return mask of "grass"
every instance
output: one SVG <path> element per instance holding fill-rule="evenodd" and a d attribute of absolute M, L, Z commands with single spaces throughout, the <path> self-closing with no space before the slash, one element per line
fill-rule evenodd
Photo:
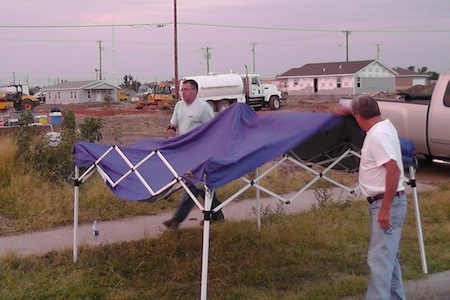
<path fill-rule="evenodd" d="M 326 192 L 328 185 L 322 182 L 316 189 L 317 204 L 310 211 L 287 215 L 280 211 L 265 210 L 260 232 L 254 221 L 226 222 L 212 225 L 209 256 L 208 299 L 337 299 L 350 296 L 360 297 L 368 283 L 368 271 L 366 260 L 369 218 L 365 201 L 342 202 L 329 199 Z M 0 299 L 198 299 L 200 295 L 202 233 L 200 228 L 177 231 L 162 231 L 158 237 L 95 247 L 81 247 L 77 264 L 73 264 L 71 250 L 50 252 L 46 254 L 20 257 L 11 252 L 0 259 Z M 14 169 L 14 144 L 2 141 L 0 145 L 0 187 L 0 215 L 9 220 L 0 227 L 2 235 L 46 229 L 71 224 L 73 187 L 70 183 L 56 184 L 22 170 Z M 450 270 L 450 184 L 443 184 L 436 190 L 420 193 L 422 221 L 429 273 Z M 115 198 L 98 178 L 93 178 L 81 186 L 80 221 L 91 223 L 93 219 L 117 219 L 146 214 L 152 214 L 171 209 L 177 204 L 178 197 L 153 204 L 123 201 Z M 422 278 L 413 206 L 411 200 L 401 242 L 400 256 L 404 280 Z M 294 165 L 289 165 L 260 183 L 282 193 L 288 192 L 310 179 Z M 235 182 L 218 190 L 219 197 L 224 198 L 240 188 L 242 183 Z M 347 176 L 338 173 L 341 179 L 351 182 L 355 180 L 354 173 Z M 243 197 L 254 196 L 254 189 L 249 189 Z"/>
<path fill-rule="evenodd" d="M 31 171 L 18 168 L 15 164 L 14 156 L 17 149 L 12 139 L 2 139 L 0 149 L 0 188 L 0 236 L 16 234 L 40 230 L 46 230 L 62 226 L 70 226 L 73 222 L 73 198 L 74 188 L 72 182 L 54 182 Z M 95 219 L 103 221 L 114 220 L 142 215 L 151 215 L 175 209 L 180 197 L 180 191 L 172 195 L 166 200 L 153 203 L 124 201 L 115 196 L 106 186 L 97 174 L 87 180 L 80 188 L 79 215 L 79 223 L 92 223 Z M 277 193 L 286 193 L 298 189 L 312 177 L 299 167 L 291 163 L 287 163 L 285 168 L 272 171 L 260 184 Z M 227 199 L 246 184 L 242 181 L 235 181 L 216 190 L 219 199 Z M 255 189 L 251 188 L 244 192 L 236 201 L 255 197 Z M 344 177 L 344 181 L 350 182 L 355 180 L 355 174 Z M 252 180 L 255 174 L 251 173 L 247 176 Z M 261 172 L 268 168 L 269 164 L 261 168 Z"/>
<path fill-rule="evenodd" d="M 256 230 L 255 221 L 229 222 L 214 224 L 211 231 L 208 288 L 209 299 L 338 299 L 344 297 L 362 295 L 368 282 L 368 269 L 366 265 L 366 255 L 368 239 L 368 216 L 366 203 L 359 201 L 344 204 L 330 201 L 307 212 L 286 215 L 279 213 L 264 215 L 261 231 Z M 2 278 L 0 292 L 0 299 L 198 299 L 200 291 L 202 233 L 200 228 L 177 231 L 163 231 L 158 237 L 91 248 L 85 247 L 80 249 L 78 264 L 73 264 L 70 250 L 20 258 L 13 254 L 7 255 L 0 260 L 0 274 Z M 447 185 L 436 191 L 421 193 L 422 204 L 421 208 L 429 270 L 432 273 L 450 269 L 450 255 L 448 251 L 450 244 L 450 191 Z M 410 202 L 410 207 L 404 228 L 400 256 L 404 279 L 413 279 L 422 277 L 413 208 Z"/>

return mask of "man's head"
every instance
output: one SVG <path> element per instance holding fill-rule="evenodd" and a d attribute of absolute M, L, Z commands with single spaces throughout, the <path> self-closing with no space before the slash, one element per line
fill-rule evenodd
<path fill-rule="evenodd" d="M 350 108 L 352 113 L 361 129 L 367 131 L 375 124 L 381 120 L 381 115 L 378 104 L 372 97 L 364 95 L 359 97 L 352 100 Z"/>
<path fill-rule="evenodd" d="M 191 79 L 187 79 L 182 82 L 181 93 L 182 91 L 182 97 L 184 101 L 188 104 L 191 104 L 196 98 L 198 90 L 198 85 L 196 81 Z"/>
<path fill-rule="evenodd" d="M 379 116 L 381 115 L 378 104 L 372 97 L 364 95 L 359 97 L 352 100 L 351 105 L 351 110 L 352 114 L 356 117 L 358 115 L 364 119 L 370 119 L 374 117 Z"/>

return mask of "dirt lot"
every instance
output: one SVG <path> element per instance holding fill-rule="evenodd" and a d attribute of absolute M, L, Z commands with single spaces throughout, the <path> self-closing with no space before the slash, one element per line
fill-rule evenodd
<path fill-rule="evenodd" d="M 122 135 L 118 140 L 123 144 L 127 145 L 145 138 L 161 137 L 165 137 L 165 132 L 170 120 L 172 110 L 168 109 L 161 110 L 154 107 L 148 106 L 143 109 L 136 109 L 134 103 L 121 103 L 113 104 L 109 107 L 102 103 L 96 103 L 69 105 L 41 105 L 35 108 L 35 113 L 48 113 L 54 108 L 58 108 L 62 110 L 71 109 L 75 114 L 77 123 L 82 123 L 86 117 L 101 117 L 104 122 L 103 138 L 102 143 L 117 143 L 118 131 L 121 131 Z M 312 98 L 292 97 L 285 101 L 279 111 L 299 111 L 322 112 L 331 112 L 337 104 L 337 98 L 328 96 Z M 256 113 L 261 114 L 274 112 L 269 109 L 265 109 Z"/>
<path fill-rule="evenodd" d="M 46 104 L 39 106 L 34 110 L 38 113 L 49 113 L 51 109 L 57 107 L 64 111 L 70 108 L 75 114 L 78 123 L 82 123 L 85 117 L 101 117 L 104 122 L 103 138 L 102 143 L 115 144 L 120 143 L 126 145 L 136 142 L 145 138 L 165 137 L 165 132 L 171 116 L 172 110 L 160 110 L 153 107 L 146 107 L 140 110 L 136 109 L 133 103 L 126 103 L 114 104 L 108 107 L 101 103 L 93 103 L 89 104 L 83 104 L 62 106 L 58 106 Z M 289 97 L 283 104 L 279 111 L 272 111 L 267 109 L 257 112 L 257 114 L 275 113 L 279 112 L 288 111 L 319 112 L 333 112 L 337 105 L 338 98 L 331 96 L 314 97 Z M 421 160 L 419 163 L 419 168 L 417 172 L 417 179 L 424 183 L 437 183 L 448 182 L 450 175 L 450 166 L 433 164 Z"/>

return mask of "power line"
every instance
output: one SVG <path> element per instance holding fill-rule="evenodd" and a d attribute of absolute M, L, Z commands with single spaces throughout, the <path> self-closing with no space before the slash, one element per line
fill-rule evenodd
<path fill-rule="evenodd" d="M 45 29 L 68 28 L 99 28 L 122 27 L 130 27 L 134 28 L 151 27 L 160 28 L 175 24 L 172 22 L 168 22 L 164 23 L 154 23 L 132 24 L 102 24 L 80 25 L 0 25 L 0 28 L 5 29 Z M 262 30 L 290 31 L 303 32 L 342 32 L 342 29 L 322 29 L 300 28 L 267 27 L 256 26 L 233 25 L 200 23 L 178 22 L 178 25 L 189 26 L 214 27 L 223 28 L 245 29 Z M 449 33 L 450 29 L 441 29 L 419 30 L 356 30 L 354 29 L 350 32 L 369 33 Z"/>
<path fill-rule="evenodd" d="M 80 25 L 0 25 L 0 28 L 7 29 L 46 29 L 67 28 L 101 28 L 120 27 L 124 27 L 141 28 L 146 26 L 151 27 L 161 28 L 173 24 L 173 22 L 168 23 L 157 23 L 149 24 L 151 23 L 137 24 L 102 24 Z"/>

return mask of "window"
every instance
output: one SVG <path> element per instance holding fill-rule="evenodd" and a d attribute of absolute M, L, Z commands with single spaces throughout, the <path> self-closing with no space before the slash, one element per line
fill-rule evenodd
<path fill-rule="evenodd" d="M 444 106 L 449 107 L 450 107 L 450 81 L 447 85 L 447 86 L 444 96 Z"/>
<path fill-rule="evenodd" d="M 325 83 L 323 81 L 321 84 L 322 89 L 323 88 L 325 87 Z"/>
<path fill-rule="evenodd" d="M 358 77 L 356 79 L 356 87 L 359 88 L 361 87 L 361 79 L 362 78 Z"/>
<path fill-rule="evenodd" d="M 91 91 L 89 90 L 87 90 L 87 98 L 90 99 L 91 97 Z"/>
<path fill-rule="evenodd" d="M 296 86 L 298 85 L 298 79 L 294 79 L 294 81 L 293 85 Z"/>
<path fill-rule="evenodd" d="M 338 77 L 336 78 L 337 88 L 341 88 L 341 77 Z"/>
<path fill-rule="evenodd" d="M 60 92 L 57 92 L 57 98 L 60 99 Z"/>

